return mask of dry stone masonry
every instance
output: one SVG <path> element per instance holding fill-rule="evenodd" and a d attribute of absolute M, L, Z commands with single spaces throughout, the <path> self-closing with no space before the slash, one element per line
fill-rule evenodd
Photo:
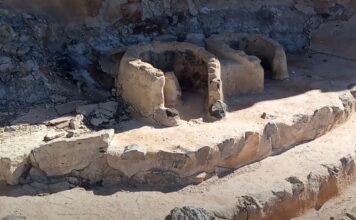
<path fill-rule="evenodd" d="M 129 189 L 127 195 L 131 195 L 130 189 L 140 190 L 145 187 L 162 191 L 185 187 L 176 198 L 177 208 L 172 209 L 172 203 L 161 204 L 166 210 L 166 219 L 289 219 L 305 208 L 319 208 L 340 189 L 354 178 L 355 155 L 348 140 L 355 140 L 352 131 L 356 108 L 355 68 L 354 60 L 315 51 L 309 48 L 313 32 L 321 25 L 350 19 L 356 11 L 354 0 L 287 0 L 282 2 L 273 0 L 221 0 L 92 0 L 2 0 L 0 4 L 0 205 L 4 188 L 29 187 L 37 194 L 62 191 L 80 186 L 98 193 L 97 188 Z M 344 145 L 333 149 L 335 139 L 326 133 L 348 137 L 340 142 Z M 312 172 L 307 175 L 294 167 L 303 162 Z M 150 201 L 146 193 L 134 202 L 134 206 Z M 328 142 L 325 154 L 334 160 L 328 165 L 322 149 L 323 142 Z M 235 187 L 245 190 L 255 195 L 228 190 Z M 258 177 L 261 182 L 254 185 L 245 184 Z M 284 177 L 283 181 L 273 179 L 276 173 Z M 265 179 L 269 193 L 262 191 Z M 208 197 L 212 204 L 202 206 Z M 288 160 L 278 159 L 282 152 Z M 334 34 L 345 33 L 339 28 Z M 163 203 L 170 193 L 163 195 Z M 226 202 L 226 195 L 234 197 Z M 317 156 L 313 149 L 314 145 L 318 151 Z M 297 160 L 300 154 L 306 157 Z"/>
<path fill-rule="evenodd" d="M 225 116 L 225 107 L 223 102 L 223 98 L 220 63 L 218 59 L 203 48 L 187 43 L 162 43 L 156 42 L 151 44 L 134 46 L 128 49 L 122 58 L 118 78 L 117 86 L 119 93 L 125 101 L 132 105 L 135 111 L 144 117 L 151 117 L 160 124 L 168 126 L 173 126 L 178 125 L 179 116 L 176 111 L 169 108 L 181 103 L 182 88 L 185 90 L 194 90 L 202 93 L 206 100 L 205 107 L 209 115 L 219 119 Z"/>
<path fill-rule="evenodd" d="M 259 92 L 263 91 L 265 74 L 274 79 L 281 80 L 287 79 L 289 77 L 287 64 L 287 58 L 283 47 L 276 41 L 261 35 L 254 34 L 232 33 L 224 33 L 211 36 L 207 41 L 208 50 L 217 55 L 222 60 L 222 77 L 224 82 L 224 92 L 229 95 L 241 93 L 255 92 Z"/>

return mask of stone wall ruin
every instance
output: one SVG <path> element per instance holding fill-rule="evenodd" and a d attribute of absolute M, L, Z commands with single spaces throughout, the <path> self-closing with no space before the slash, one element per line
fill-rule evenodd
<path fill-rule="evenodd" d="M 223 34 L 212 35 L 207 41 L 207 47 L 209 51 L 218 56 L 222 63 L 222 79 L 224 83 L 224 92 L 226 95 L 230 95 L 242 93 L 249 93 L 262 92 L 264 87 L 264 77 L 266 75 L 273 79 L 279 80 L 283 80 L 289 77 L 287 65 L 287 57 L 283 47 L 276 41 L 261 35 L 240 33 L 221 33 Z"/>
<path fill-rule="evenodd" d="M 202 48 L 188 43 L 161 43 L 157 42 L 151 44 L 134 46 L 127 50 L 121 61 L 117 85 L 118 90 L 123 99 L 131 105 L 140 116 L 154 118 L 158 123 L 169 126 L 173 126 L 178 124 L 178 113 L 173 109 L 182 102 L 181 91 L 193 91 L 201 93 L 204 97 L 205 101 L 205 107 L 209 115 L 218 118 L 222 118 L 225 113 L 222 91 L 222 83 L 220 77 L 220 61 Z M 222 106 L 216 109 L 217 104 Z"/>

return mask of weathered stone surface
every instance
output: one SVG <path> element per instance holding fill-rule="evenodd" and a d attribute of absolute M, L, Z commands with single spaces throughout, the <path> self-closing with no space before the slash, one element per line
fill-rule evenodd
<path fill-rule="evenodd" d="M 106 125 L 104 124 L 109 124 L 110 121 L 114 119 L 118 109 L 118 103 L 113 101 L 109 101 L 109 102 L 100 103 L 96 104 L 93 104 L 82 106 L 77 107 L 76 112 L 85 116 L 92 126 L 96 127 L 100 127 Z"/>
<path fill-rule="evenodd" d="M 6 72 L 11 70 L 13 67 L 12 61 L 10 57 L 0 57 L 0 73 Z"/>
<path fill-rule="evenodd" d="M 356 100 L 356 85 L 351 85 L 353 86 L 349 86 L 351 87 L 349 88 L 351 93 Z"/>
<path fill-rule="evenodd" d="M 225 95 L 229 96 L 238 94 L 262 92 L 264 88 L 264 70 L 261 64 L 261 60 L 254 56 L 248 56 L 244 51 L 234 47 L 232 39 L 220 39 L 220 37 L 214 35 L 207 40 L 207 47 L 209 51 L 218 56 L 221 61 L 222 67 L 222 72 L 223 90 Z"/>
<path fill-rule="evenodd" d="M 82 106 L 86 104 L 86 101 L 75 101 L 67 103 L 66 103 L 54 106 L 58 114 L 60 115 L 64 115 L 72 113 L 76 111 L 77 107 Z"/>
<path fill-rule="evenodd" d="M 210 115 L 218 119 L 221 119 L 225 117 L 226 116 L 227 106 L 226 104 L 220 101 L 218 101 L 212 105 L 210 111 Z"/>
<path fill-rule="evenodd" d="M 45 137 L 44 136 L 44 141 L 47 142 L 54 140 L 58 138 L 64 137 L 67 134 L 63 131 L 50 131 L 50 133 L 49 131 Z"/>
<path fill-rule="evenodd" d="M 152 117 L 158 109 L 164 109 L 164 93 L 165 77 L 162 69 L 174 69 L 174 73 L 181 82 L 182 86 L 191 87 L 188 89 L 201 89 L 207 91 L 207 98 L 206 103 L 209 108 L 218 101 L 223 101 L 222 89 L 220 77 L 220 63 L 215 57 L 203 49 L 194 45 L 186 43 L 160 43 L 156 42 L 151 44 L 132 47 L 127 51 L 121 61 L 120 70 L 118 77 L 117 88 L 123 99 L 131 105 L 137 113 L 145 117 Z M 199 88 L 204 85 L 208 88 Z M 186 57 L 191 57 L 191 59 L 186 59 Z"/>
<path fill-rule="evenodd" d="M 183 207 L 181 208 L 176 208 L 172 210 L 170 215 L 165 219 L 169 220 L 214 220 L 215 218 L 213 215 L 204 209 L 203 208 Z"/>
<path fill-rule="evenodd" d="M 259 92 L 263 90 L 264 75 L 260 73 L 264 72 L 259 65 L 259 59 L 261 59 L 265 72 L 270 74 L 273 79 L 283 80 L 289 77 L 287 63 L 287 58 L 283 47 L 276 41 L 261 35 L 253 34 L 222 33 L 224 34 L 214 35 L 208 39 L 208 49 L 219 57 L 237 62 L 234 66 L 235 70 L 231 68 L 231 65 L 228 61 L 222 64 L 226 64 L 222 74 L 225 74 L 226 81 L 234 84 L 226 88 L 230 93 L 242 91 L 242 92 L 246 91 Z M 236 80 L 240 85 L 236 85 L 236 82 L 233 81 L 235 77 L 240 77 Z M 246 54 L 255 56 L 257 57 L 246 56 Z M 237 65 L 243 66 L 242 70 Z M 237 88 L 241 85 L 242 89 Z"/>
<path fill-rule="evenodd" d="M 173 72 L 168 72 L 164 74 L 165 78 L 164 93 L 164 98 L 165 106 L 168 107 L 174 107 L 182 103 L 181 96 L 182 98 L 182 92 L 177 78 L 174 74 Z"/>
<path fill-rule="evenodd" d="M 127 160 L 144 160 L 145 158 L 146 152 L 147 154 L 146 149 L 137 145 L 130 145 L 132 146 L 127 146 L 124 151 L 122 155 L 122 159 Z"/>
<path fill-rule="evenodd" d="M 67 174 L 75 170 L 81 170 L 87 167 L 93 161 L 105 153 L 110 143 L 114 133 L 113 130 L 103 130 L 95 133 L 83 135 L 79 137 L 68 139 L 61 139 L 41 145 L 38 147 L 32 150 L 31 157 L 31 164 L 43 171 L 49 176 L 59 176 Z"/>
<path fill-rule="evenodd" d="M 48 131 L 44 126 L 37 126 L 35 127 L 24 127 L 19 131 L 15 129 L 11 132 L 7 132 L 0 140 L 0 180 L 3 180 L 10 184 L 14 185 L 18 184 L 19 178 L 28 167 L 28 157 L 33 149 L 39 146 L 42 142 L 44 138 Z"/>

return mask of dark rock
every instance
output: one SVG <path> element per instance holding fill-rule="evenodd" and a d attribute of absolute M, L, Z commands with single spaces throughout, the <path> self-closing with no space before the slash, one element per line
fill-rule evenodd
<path fill-rule="evenodd" d="M 211 116 L 217 118 L 217 119 L 221 119 L 225 117 L 226 116 L 227 106 L 224 102 L 220 101 L 217 101 L 216 103 L 211 106 L 210 111 Z"/>
<path fill-rule="evenodd" d="M 10 215 L 6 216 L 2 219 L 5 220 L 24 220 L 28 219 L 24 216 Z"/>
<path fill-rule="evenodd" d="M 168 117 L 174 117 L 179 116 L 179 112 L 175 109 L 173 108 L 167 108 L 166 111 L 166 113 Z"/>
<path fill-rule="evenodd" d="M 202 208 L 184 207 L 180 208 L 174 208 L 171 212 L 169 216 L 167 216 L 166 220 L 212 220 L 216 218 L 210 213 L 206 210 Z"/>

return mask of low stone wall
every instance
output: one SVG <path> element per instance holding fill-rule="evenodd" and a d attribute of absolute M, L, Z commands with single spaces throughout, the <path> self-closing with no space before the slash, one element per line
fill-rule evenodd
<path fill-rule="evenodd" d="M 137 113 L 144 117 L 149 117 L 156 118 L 157 111 L 165 108 L 164 88 L 166 83 L 165 74 L 163 71 L 173 71 L 184 86 L 191 87 L 188 89 L 202 89 L 206 97 L 206 107 L 209 115 L 218 118 L 223 117 L 225 109 L 214 109 L 218 102 L 223 105 L 222 83 L 220 77 L 221 73 L 219 60 L 203 48 L 187 43 L 179 43 L 175 42 L 169 43 L 162 43 L 156 42 L 151 44 L 134 46 L 130 47 L 122 58 L 117 82 L 118 94 L 120 96 L 134 108 Z M 158 122 L 165 125 L 171 125 L 162 119 Z M 189 59 L 183 58 L 189 55 Z"/>
<path fill-rule="evenodd" d="M 283 152 L 297 145 L 317 138 L 325 134 L 334 128 L 347 121 L 354 112 L 355 104 L 354 98 L 350 93 L 340 97 L 339 104 L 332 106 L 325 106 L 316 110 L 313 114 L 300 114 L 294 117 L 290 122 L 280 121 L 264 124 L 261 130 L 252 131 L 246 130 L 229 130 L 230 134 L 234 134 L 217 139 L 212 142 L 201 140 L 200 147 L 189 149 L 158 149 L 150 150 L 144 145 L 131 145 L 123 147 L 119 144 L 121 140 L 113 136 L 113 130 L 107 130 L 81 135 L 77 137 L 60 138 L 49 142 L 44 142 L 43 138 L 49 131 L 40 127 L 27 135 L 6 140 L 2 145 L 6 147 L 0 152 L 0 180 L 4 180 L 9 184 L 40 182 L 46 184 L 54 184 L 62 181 L 68 182 L 73 186 L 85 184 L 87 186 L 97 183 L 108 184 L 124 183 L 166 185 L 182 185 L 199 183 L 214 175 L 221 175 L 239 168 L 243 166 Z M 10 146 L 15 146 L 19 148 L 16 152 Z M 20 148 L 17 143 L 25 143 Z"/>
<path fill-rule="evenodd" d="M 264 89 L 264 70 L 261 64 L 261 60 L 255 56 L 251 56 L 247 55 L 244 51 L 240 50 L 236 50 L 229 45 L 228 43 L 214 35 L 207 40 L 207 49 L 218 57 L 221 62 L 222 66 L 222 72 L 223 90 L 225 95 L 229 96 L 238 94 L 262 92 Z"/>
<path fill-rule="evenodd" d="M 258 57 L 261 61 L 262 65 L 265 69 L 265 72 L 270 72 L 271 77 L 274 79 L 281 80 L 285 79 L 289 77 L 288 70 L 287 61 L 287 57 L 285 52 L 283 46 L 276 41 L 270 38 L 260 35 L 256 34 L 234 33 L 221 33 L 223 34 L 213 35 L 207 40 L 208 48 L 210 48 L 221 56 L 231 58 L 229 59 L 241 60 L 240 56 L 241 52 L 239 51 L 244 51 L 246 54 Z M 227 45 L 231 48 L 227 55 L 223 55 L 224 51 L 216 45 Z M 230 51 L 237 50 L 235 53 Z"/>

